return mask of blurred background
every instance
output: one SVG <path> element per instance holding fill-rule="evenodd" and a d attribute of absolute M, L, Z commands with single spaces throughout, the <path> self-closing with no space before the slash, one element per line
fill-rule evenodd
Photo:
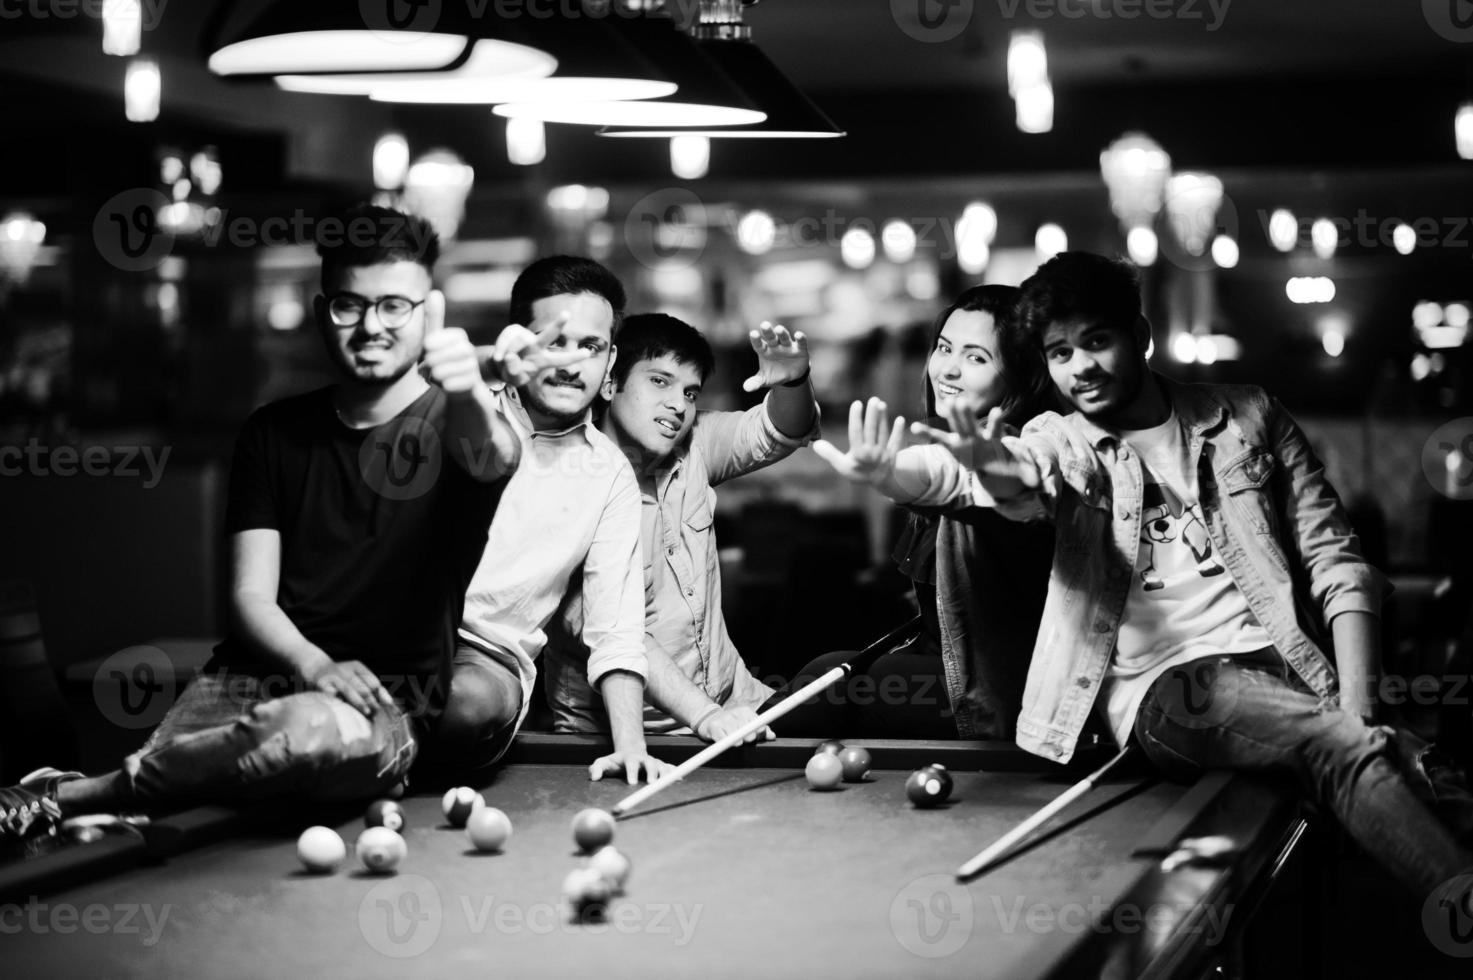
<path fill-rule="evenodd" d="M 968 284 L 1021 282 L 1046 256 L 1067 247 L 1128 256 L 1142 267 L 1159 371 L 1185 381 L 1257 382 L 1277 394 L 1307 430 L 1376 560 L 1396 576 L 1400 598 L 1386 625 L 1392 667 L 1444 679 L 1465 623 L 1473 444 L 1468 335 L 1473 202 L 1473 31 L 1450 5 L 1099 0 L 764 0 L 672 0 L 663 13 L 689 34 L 750 40 L 792 85 L 763 92 L 771 118 L 802 109 L 821 138 L 612 138 L 594 127 L 495 115 L 490 104 L 411 103 L 285 90 L 269 78 L 220 75 L 206 64 L 223 37 L 250 35 L 255 17 L 352 8 L 363 18 L 374 5 L 28 0 L 0 14 L 0 446 L 0 566 L 12 635 L 43 643 L 51 667 L 88 681 L 99 660 L 131 645 L 169 651 L 162 664 L 190 663 L 222 630 L 222 500 L 232 435 L 254 406 L 331 381 L 311 318 L 317 221 L 343 204 L 374 198 L 429 215 L 449 244 L 439 270 L 452 322 L 486 341 L 504 324 L 510 283 L 535 255 L 573 251 L 607 262 L 629 286 L 632 311 L 670 311 L 703 328 L 721 352 L 703 407 L 744 407 L 740 385 L 753 363 L 745 331 L 767 318 L 807 332 L 829 434 L 842 443 L 847 403 L 874 393 L 916 414 L 931 317 Z M 906 586 L 887 561 L 898 521 L 894 508 L 839 481 L 808 451 L 722 489 L 719 520 L 731 630 L 760 675 L 783 675 L 821 651 L 862 644 L 907 614 Z M 621 27 L 606 4 L 391 0 L 386 9 L 408 18 L 534 20 L 539 31 L 582 17 Z M 563 64 L 613 49 L 581 35 Z M 1434 731 L 1443 722 L 1438 704 L 1417 720 Z"/>

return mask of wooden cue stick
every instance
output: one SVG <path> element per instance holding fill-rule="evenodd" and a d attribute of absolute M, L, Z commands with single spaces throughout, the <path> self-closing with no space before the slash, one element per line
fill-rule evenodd
<path fill-rule="evenodd" d="M 742 727 L 710 745 L 680 765 L 668 775 L 635 791 L 615 805 L 611 812 L 616 817 L 625 813 L 667 787 L 677 782 L 742 740 L 748 735 L 765 727 L 772 721 L 783 716 L 813 695 L 821 692 L 854 670 L 856 665 L 867 666 L 869 661 L 885 651 L 919 623 L 921 617 L 916 617 L 872 643 L 848 662 L 835 667 L 781 701 Z"/>
<path fill-rule="evenodd" d="M 1120 751 L 1107 763 L 1096 771 L 1067 790 L 961 866 L 956 873 L 957 879 L 964 879 L 976 874 L 992 864 L 998 857 L 1076 800 L 1088 792 L 1113 769 L 1123 762 L 1134 751 L 1130 746 Z"/>

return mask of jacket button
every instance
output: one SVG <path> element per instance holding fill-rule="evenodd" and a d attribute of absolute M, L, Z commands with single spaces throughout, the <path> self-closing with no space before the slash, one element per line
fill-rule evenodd
<path fill-rule="evenodd" d="M 1077 686 L 1083 689 L 1087 689 L 1092 685 L 1088 677 L 1079 677 L 1076 682 Z"/>
<path fill-rule="evenodd" d="M 694 595 L 694 587 L 687 587 L 686 592 L 687 597 Z"/>
<path fill-rule="evenodd" d="M 1118 509 L 1118 515 L 1121 520 L 1129 520 L 1132 516 L 1132 512 L 1130 508 L 1123 506 Z"/>
<path fill-rule="evenodd" d="M 1109 623 L 1104 621 L 1100 621 L 1095 624 L 1095 631 L 1099 633 L 1105 633 L 1109 632 L 1111 627 Z"/>

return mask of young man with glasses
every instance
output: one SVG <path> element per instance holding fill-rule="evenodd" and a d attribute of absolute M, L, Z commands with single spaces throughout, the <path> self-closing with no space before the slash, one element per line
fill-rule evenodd
<path fill-rule="evenodd" d="M 69 816 L 164 808 L 198 800 L 239 801 L 293 793 L 315 799 L 371 798 L 400 788 L 422 742 L 436 739 L 446 721 L 450 658 L 467 583 L 478 562 L 507 476 L 519 463 L 520 443 L 482 384 L 482 359 L 462 330 L 444 327 L 444 297 L 431 286 L 438 241 L 426 222 L 387 209 L 363 206 L 346 214 L 347 240 L 319 247 L 323 293 L 315 302 L 317 325 L 340 383 L 265 406 L 250 416 L 236 444 L 225 520 L 231 546 L 230 626 L 212 661 L 175 704 L 145 745 L 116 771 L 95 778 L 43 769 L 0 793 L 0 839 L 23 840 L 55 828 Z M 489 356 L 496 373 L 518 384 L 532 369 L 575 361 L 576 355 L 550 354 L 523 330 L 503 338 Z"/>

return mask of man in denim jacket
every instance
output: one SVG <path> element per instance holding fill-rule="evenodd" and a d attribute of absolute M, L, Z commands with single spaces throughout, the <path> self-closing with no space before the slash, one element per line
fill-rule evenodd
<path fill-rule="evenodd" d="M 1053 258 L 1022 286 L 1021 325 L 1039 342 L 1053 382 L 1074 413 L 1039 415 L 1014 439 L 1003 436 L 997 418 L 979 426 L 959 410 L 952 436 L 926 430 L 976 470 L 1002 513 L 1022 519 L 1042 505 L 1058 531 L 1049 592 L 1028 676 L 1016 737 L 1021 748 L 1066 762 L 1096 706 L 1122 746 L 1134 739 L 1153 763 L 1169 774 L 1188 778 L 1210 767 L 1291 772 L 1365 849 L 1420 895 L 1473 881 L 1448 878 L 1473 863 L 1467 793 L 1460 785 L 1433 785 L 1413 735 L 1380 726 L 1375 698 L 1380 605 L 1389 588 L 1383 576 L 1365 561 L 1341 504 L 1301 430 L 1278 402 L 1254 386 L 1179 385 L 1149 371 L 1145 356 L 1150 338 L 1133 267 L 1078 251 Z M 1457 827 L 1463 845 L 1422 799 Z"/>

